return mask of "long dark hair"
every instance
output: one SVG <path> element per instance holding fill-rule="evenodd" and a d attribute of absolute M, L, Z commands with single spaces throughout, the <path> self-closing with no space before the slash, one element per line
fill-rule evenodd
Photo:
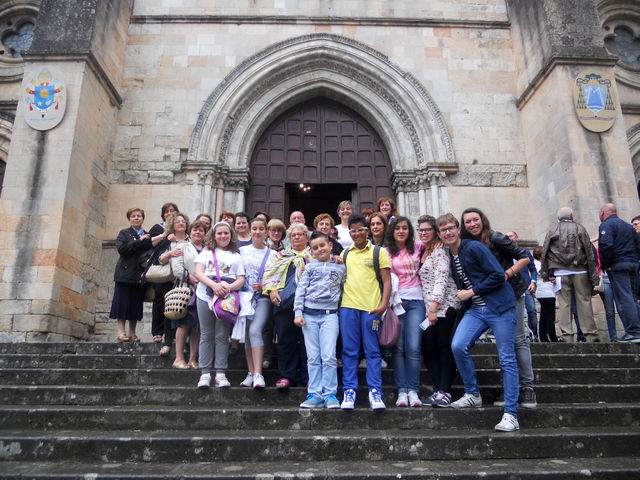
<path fill-rule="evenodd" d="M 415 242 L 414 237 L 414 229 L 412 223 L 407 217 L 401 216 L 397 216 L 392 220 L 386 233 L 385 241 L 385 245 L 388 249 L 392 257 L 400 251 L 395 241 L 393 234 L 396 227 L 400 222 L 406 222 L 409 228 L 408 235 L 405 245 L 405 247 L 410 254 L 414 253 Z"/>
<path fill-rule="evenodd" d="M 481 210 L 477 208 L 472 207 L 465 209 L 462 213 L 460 223 L 460 237 L 463 239 L 468 239 L 480 241 L 490 248 L 491 245 L 490 238 L 494 231 L 491 228 L 489 220 Z M 469 213 L 475 213 L 479 215 L 483 226 L 481 233 L 477 237 L 468 232 L 464 224 L 464 216 Z"/>

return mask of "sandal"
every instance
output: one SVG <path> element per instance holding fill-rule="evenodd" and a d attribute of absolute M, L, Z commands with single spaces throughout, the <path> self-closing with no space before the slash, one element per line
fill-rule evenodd
<path fill-rule="evenodd" d="M 165 345 L 165 346 L 162 347 L 159 352 L 159 355 L 165 357 L 169 356 L 171 349 L 170 347 Z"/>
<path fill-rule="evenodd" d="M 138 343 L 140 342 L 140 338 L 135 335 L 134 335 L 129 338 L 129 339 L 131 342 Z"/>
<path fill-rule="evenodd" d="M 126 342 L 130 340 L 130 338 L 124 334 L 119 334 L 117 337 L 117 341 L 120 342 Z"/>
<path fill-rule="evenodd" d="M 180 362 L 175 363 L 171 366 L 174 368 L 179 369 L 189 369 L 189 365 L 184 361 L 180 361 Z"/>
<path fill-rule="evenodd" d="M 286 390 L 291 386 L 291 382 L 286 378 L 280 378 L 276 383 L 275 385 L 277 389 L 282 390 Z"/>
<path fill-rule="evenodd" d="M 162 341 L 162 335 L 154 335 L 153 338 L 153 342 L 156 343 L 161 343 Z"/>
<path fill-rule="evenodd" d="M 193 369 L 199 369 L 199 365 L 198 362 L 194 361 L 189 363 L 189 367 Z"/>

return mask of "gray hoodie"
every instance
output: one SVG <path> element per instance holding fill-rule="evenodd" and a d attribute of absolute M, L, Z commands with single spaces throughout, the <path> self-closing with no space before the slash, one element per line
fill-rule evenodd
<path fill-rule="evenodd" d="M 295 316 L 302 316 L 304 307 L 323 310 L 337 310 L 342 293 L 342 287 L 346 276 L 345 265 L 339 264 L 332 260 L 327 262 L 312 262 L 307 264 L 303 273 L 297 286 L 294 303 L 294 310 Z"/>

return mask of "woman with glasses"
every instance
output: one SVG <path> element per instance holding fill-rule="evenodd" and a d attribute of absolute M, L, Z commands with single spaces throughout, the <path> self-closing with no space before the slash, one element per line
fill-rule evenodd
<path fill-rule="evenodd" d="M 418 235 L 424 245 L 424 249 L 421 259 L 422 265 L 419 271 L 424 301 L 427 312 L 426 322 L 423 326 L 426 330 L 423 335 L 422 348 L 422 357 L 431 377 L 435 392 L 423 403 L 437 407 L 448 407 L 451 403 L 451 386 L 455 373 L 455 363 L 451 349 L 450 342 L 457 312 L 460 307 L 460 302 L 456 296 L 457 289 L 451 273 L 449 255 L 438 238 L 438 229 L 434 216 L 424 215 L 418 218 Z"/>

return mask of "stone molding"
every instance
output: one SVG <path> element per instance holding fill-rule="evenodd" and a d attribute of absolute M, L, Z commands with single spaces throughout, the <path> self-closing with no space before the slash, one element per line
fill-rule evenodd
<path fill-rule="evenodd" d="M 503 187 L 528 187 L 528 182 L 526 165 L 492 164 L 460 164 L 458 172 L 447 177 L 452 186 Z"/>
<path fill-rule="evenodd" d="M 186 165 L 185 172 L 195 172 L 197 178 L 197 182 L 199 186 L 209 185 L 214 188 L 221 188 L 231 191 L 247 191 L 249 184 L 249 169 L 245 168 L 233 169 L 223 165 L 209 164 L 201 162 L 196 162 Z"/>
<path fill-rule="evenodd" d="M 440 110 L 426 90 L 414 76 L 402 70 L 384 54 L 360 42 L 337 35 L 322 33 L 291 38 L 273 45 L 244 60 L 216 87 L 202 108 L 192 135 L 184 168 L 191 163 L 200 162 L 247 168 L 252 149 L 264 127 L 285 109 L 314 96 L 327 96 L 346 104 L 364 116 L 379 133 L 387 145 L 393 167 L 397 169 L 414 166 L 424 167 L 429 163 L 455 164 L 451 138 Z"/>
<path fill-rule="evenodd" d="M 235 15 L 133 15 L 130 23 L 143 24 L 164 24 L 168 23 L 181 24 L 185 23 L 194 24 L 272 24 L 295 25 L 348 25 L 371 26 L 416 27 L 441 27 L 487 29 L 507 29 L 511 26 L 509 20 L 481 20 L 422 18 L 381 18 L 360 16 L 356 17 L 294 16 L 279 15 L 265 16 Z"/>
<path fill-rule="evenodd" d="M 8 160 L 9 146 L 11 142 L 11 138 L 13 130 L 14 119 L 10 117 L 11 116 L 0 111 L 0 160 L 6 163 Z"/>
<path fill-rule="evenodd" d="M 630 151 L 636 184 L 640 183 L 640 123 L 639 123 L 629 128 L 626 133 Z"/>
<path fill-rule="evenodd" d="M 394 171 L 392 178 L 392 186 L 396 192 L 414 192 L 437 186 L 443 186 L 445 178 L 449 175 L 455 174 L 459 170 L 459 165 L 443 166 L 432 164 L 420 169 Z"/>

